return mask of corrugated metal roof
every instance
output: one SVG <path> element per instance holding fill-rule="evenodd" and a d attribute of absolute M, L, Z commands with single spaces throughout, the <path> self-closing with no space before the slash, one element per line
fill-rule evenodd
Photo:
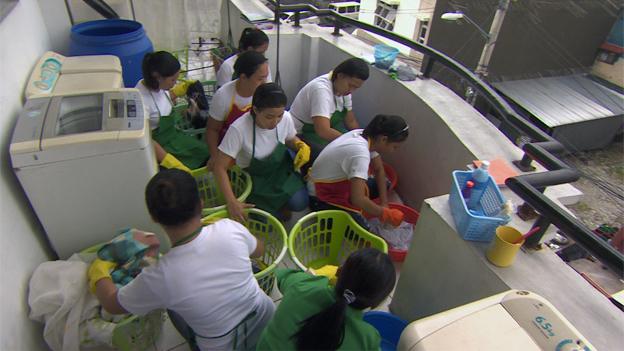
<path fill-rule="evenodd" d="M 624 115 L 624 96 L 596 82 L 584 75 L 571 75 L 567 76 L 541 78 L 491 83 L 500 91 L 509 98 L 522 107 L 549 127 L 553 127 L 608 117 Z"/>

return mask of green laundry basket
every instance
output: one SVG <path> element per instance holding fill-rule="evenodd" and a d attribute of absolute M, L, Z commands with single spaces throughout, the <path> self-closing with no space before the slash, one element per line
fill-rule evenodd
<path fill-rule="evenodd" d="M 344 211 L 336 210 L 324 210 L 326 211 L 313 212 L 300 219 L 290 231 L 288 242 L 289 252 L 295 264 L 302 270 L 309 268 L 316 269 L 326 265 L 341 265 L 351 253 L 359 249 L 370 247 L 376 248 L 385 253 L 388 252 L 387 244 L 383 239 L 367 231 L 355 222 L 349 214 Z"/>
<path fill-rule="evenodd" d="M 196 180 L 201 199 L 205 202 L 202 211 L 202 215 L 206 216 L 212 213 L 225 209 L 225 199 L 217 184 L 217 181 L 212 172 L 207 171 L 205 166 L 196 170 L 192 170 L 191 174 Z M 234 194 L 239 201 L 244 202 L 252 191 L 252 181 L 250 175 L 237 166 L 233 166 L 227 171 Z"/>
<path fill-rule="evenodd" d="M 254 275 L 263 291 L 269 296 L 273 289 L 275 280 L 274 271 L 277 266 L 285 256 L 287 249 L 287 233 L 280 221 L 267 212 L 257 209 L 252 208 L 245 211 L 248 217 L 248 221 L 244 224 L 251 233 L 258 238 L 262 239 L 264 246 L 264 255 L 257 260 L 263 263 L 263 269 Z M 226 210 L 222 210 L 203 218 L 204 223 L 217 219 L 228 218 L 228 214 Z"/>
<path fill-rule="evenodd" d="M 112 343 L 115 349 L 122 351 L 147 350 L 153 347 L 161 332 L 164 319 L 164 310 L 155 310 L 143 316 L 129 315 L 122 320 L 116 323 L 116 326 L 113 331 L 112 339 Z M 97 257 L 97 252 L 104 243 L 101 243 L 88 248 L 80 252 L 79 256 L 86 262 L 89 263 Z"/>

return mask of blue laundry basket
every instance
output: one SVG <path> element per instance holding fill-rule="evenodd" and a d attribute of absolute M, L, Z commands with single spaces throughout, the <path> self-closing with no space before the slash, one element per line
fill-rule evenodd
<path fill-rule="evenodd" d="M 106 54 L 118 56 L 121 62 L 123 78 L 125 87 L 134 87 L 142 77 L 142 61 L 145 54 L 153 51 L 152 43 L 148 37 L 141 23 L 135 21 L 118 19 L 108 19 L 85 22 L 75 25 L 71 29 L 71 38 L 69 52 L 69 56 L 96 55 L 104 55 Z"/>
<path fill-rule="evenodd" d="M 363 319 L 377 329 L 382 339 L 381 346 L 381 351 L 395 351 L 397 347 L 402 332 L 408 324 L 407 322 L 396 316 L 388 312 L 376 311 L 370 311 L 365 313 Z"/>

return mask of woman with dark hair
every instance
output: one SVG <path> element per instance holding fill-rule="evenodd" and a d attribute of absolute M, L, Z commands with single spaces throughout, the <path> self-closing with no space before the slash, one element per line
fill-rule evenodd
<path fill-rule="evenodd" d="M 136 87 L 141 93 L 143 102 L 149 116 L 149 122 L 152 133 L 157 160 L 164 168 L 178 168 L 188 171 L 203 166 L 208 158 L 208 147 L 199 140 L 179 132 L 175 127 L 176 113 L 173 109 L 175 99 L 185 94 L 190 82 L 186 82 L 176 85 L 181 67 L 179 62 L 171 53 L 164 51 L 159 51 L 152 53 L 148 53 L 143 57 L 142 67 L 143 79 L 137 83 Z"/>
<path fill-rule="evenodd" d="M 339 209 L 345 210 L 364 228 L 368 227 L 360 213 L 363 212 L 379 218 L 383 221 L 398 227 L 404 215 L 401 211 L 387 207 L 386 180 L 382 160 L 380 154 L 395 152 L 409 135 L 409 126 L 401 116 L 379 114 L 363 129 L 359 129 L 348 132 L 331 142 L 320 154 L 313 164 L 309 174 L 308 188 L 310 196 L 310 206 L 312 210 Z M 376 180 L 381 200 L 380 206 L 369 199 L 367 180 L 369 167 L 372 162 Z"/>
<path fill-rule="evenodd" d="M 276 83 L 265 83 L 258 87 L 253 95 L 252 109 L 233 123 L 227 131 L 219 147 L 213 171 L 226 200 L 227 208 L 231 218 L 238 220 L 245 220 L 243 209 L 251 205 L 239 202 L 233 192 L 226 171 L 234 162 L 251 175 L 253 187 L 247 201 L 264 210 L 287 218 L 289 211 L 301 211 L 308 206 L 308 195 L 302 178 L 296 171 L 309 160 L 309 147 L 297 137 L 293 122 L 288 113 L 284 111 L 287 101 L 284 91 Z M 297 152 L 293 162 L 288 149 Z"/>
<path fill-rule="evenodd" d="M 268 63 L 266 58 L 261 54 L 254 51 L 248 51 L 240 55 L 234 66 L 236 79 L 227 83 L 216 91 L 212 99 L 209 111 L 209 116 L 206 127 L 205 138 L 212 156 L 207 165 L 210 170 L 213 166 L 215 157 L 218 152 L 218 146 L 232 123 L 251 109 L 252 98 L 257 87 L 266 82 L 268 74 Z"/>
<path fill-rule="evenodd" d="M 269 38 L 262 30 L 252 27 L 248 27 L 242 31 L 238 47 L 238 54 L 233 55 L 223 61 L 217 72 L 217 86 L 220 87 L 234 79 L 234 65 L 240 54 L 247 51 L 254 51 L 263 55 L 268 50 L 269 42 Z M 272 80 L 270 69 L 269 70 L 266 82 L 271 82 Z"/>
<path fill-rule="evenodd" d="M 352 99 L 351 94 L 362 86 L 369 76 L 369 66 L 364 60 L 357 58 L 350 58 L 339 64 L 333 71 L 316 78 L 309 82 L 299 91 L 292 104 L 290 112 L 294 119 L 297 130 L 302 135 L 302 139 L 312 147 L 313 160 L 327 144 L 349 130 L 360 128 L 352 110 Z"/>
<path fill-rule="evenodd" d="M 337 282 L 335 288 L 329 286 L 328 279 L 323 276 L 316 276 L 303 272 L 279 268 L 276 272 L 279 289 L 283 297 L 273 318 L 263 332 L 257 346 L 258 350 L 380 350 L 381 339 L 376 329 L 364 321 L 362 310 L 375 307 L 381 303 L 393 289 L 395 282 L 395 270 L 389 256 L 376 249 L 366 248 L 352 253 L 337 272 Z"/>

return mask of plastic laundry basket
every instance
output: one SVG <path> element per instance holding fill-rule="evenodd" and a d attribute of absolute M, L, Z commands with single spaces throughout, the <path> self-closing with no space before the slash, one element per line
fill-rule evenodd
<path fill-rule="evenodd" d="M 225 200 L 223 195 L 218 187 L 216 179 L 212 172 L 208 172 L 205 167 L 203 167 L 192 171 L 191 175 L 195 178 L 200 195 L 204 202 L 204 206 L 202 210 L 202 215 L 206 216 L 212 213 L 225 209 Z M 250 175 L 246 172 L 242 170 L 237 166 L 233 166 L 227 171 L 234 194 L 239 201 L 244 202 L 252 191 L 252 181 Z"/>
<path fill-rule="evenodd" d="M 489 177 L 486 187 L 475 211 L 469 211 L 461 193 L 461 189 L 467 181 L 472 178 L 472 172 L 468 171 L 454 171 L 452 174 L 452 184 L 449 199 L 449 203 L 457 230 L 464 240 L 481 241 L 488 242 L 492 240 L 496 228 L 509 222 L 509 218 L 495 217 L 500 211 L 505 201 L 498 187 L 491 176 Z"/>
<path fill-rule="evenodd" d="M 195 128 L 192 126 L 191 121 L 186 115 L 186 113 L 175 114 L 179 117 L 175 121 L 175 127 L 179 130 L 188 135 L 194 136 L 195 135 L 202 134 L 205 132 L 205 128 Z M 201 83 L 204 89 L 205 94 L 209 105 L 216 90 L 216 81 L 202 81 Z M 185 102 L 179 103 L 173 108 L 176 110 L 184 110 L 188 108 L 188 104 Z"/>
<path fill-rule="evenodd" d="M 164 310 L 155 310 L 143 316 L 129 315 L 122 320 L 116 323 L 116 326 L 113 331 L 112 339 L 112 343 L 115 349 L 123 351 L 146 350 L 152 348 L 159 336 L 162 329 L 162 324 L 164 320 Z M 89 263 L 97 256 L 97 252 L 104 243 L 95 245 L 80 252 L 80 257 L 84 260 Z"/>
<path fill-rule="evenodd" d="M 265 267 L 259 272 L 254 275 L 263 291 L 269 296 L 273 289 L 275 280 L 274 271 L 277 266 L 285 256 L 287 249 L 287 233 L 280 221 L 267 212 L 257 209 L 252 208 L 245 211 L 247 213 L 248 219 L 245 225 L 252 234 L 263 241 L 264 245 L 264 254 L 259 259 Z M 228 218 L 227 210 L 223 210 L 212 214 L 204 218 L 204 222 L 214 219 L 221 218 Z"/>
<path fill-rule="evenodd" d="M 387 253 L 388 249 L 386 242 L 381 238 L 367 231 L 355 222 L 349 214 L 343 211 L 335 210 L 327 210 L 325 211 L 313 212 L 300 219 L 291 230 L 288 239 L 288 246 L 291 257 L 297 266 L 305 271 L 308 267 L 316 269 L 326 265 L 341 265 L 351 253 L 361 248 L 372 247 Z"/>

